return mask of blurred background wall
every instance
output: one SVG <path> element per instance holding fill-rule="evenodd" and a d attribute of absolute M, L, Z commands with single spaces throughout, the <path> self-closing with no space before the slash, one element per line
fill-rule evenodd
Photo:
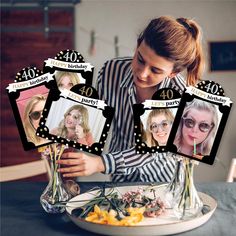
<path fill-rule="evenodd" d="M 42 6 L 38 12 L 27 11 L 21 12 L 23 16 L 16 13 L 2 12 L 1 17 L 2 32 L 1 37 L 1 134 L 1 166 L 15 164 L 27 161 L 31 161 L 38 157 L 37 151 L 27 152 L 23 150 L 13 116 L 5 90 L 7 84 L 12 82 L 15 74 L 24 67 L 32 65 L 42 69 L 43 60 L 54 56 L 58 51 L 69 48 L 73 48 L 81 53 L 88 62 L 92 63 L 95 67 L 94 83 L 95 83 L 98 71 L 106 60 L 119 56 L 133 56 L 136 45 L 136 40 L 138 35 L 151 19 L 164 15 L 171 15 L 175 17 L 186 17 L 195 19 L 202 26 L 207 66 L 203 79 L 209 79 L 220 83 L 229 97 L 236 103 L 236 71 L 226 71 L 214 72 L 210 71 L 209 42 L 236 41 L 236 32 L 235 28 L 236 16 L 236 0 L 119 0 L 82 0 L 71 8 L 62 7 L 54 10 L 46 9 Z M 217 160 L 213 166 L 200 163 L 195 170 L 195 178 L 197 182 L 218 181 L 225 181 L 231 159 L 236 156 L 236 136 L 235 127 L 236 109 L 234 104 L 217 154 Z M 80 179 L 88 181 L 108 180 L 107 176 L 100 174 L 89 177 Z M 14 32 L 5 30 L 9 24 L 14 26 Z M 44 12 L 49 10 L 50 14 L 47 19 Z M 36 4 L 49 1 L 31 1 Z M 24 31 L 28 26 L 33 32 Z M 74 4 L 76 1 L 68 1 Z M 49 22 L 48 27 L 44 24 Z"/>

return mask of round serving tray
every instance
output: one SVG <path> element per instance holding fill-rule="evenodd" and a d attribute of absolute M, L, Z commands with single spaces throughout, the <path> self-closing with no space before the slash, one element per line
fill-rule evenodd
<path fill-rule="evenodd" d="M 83 219 L 71 215 L 72 210 L 81 206 L 87 202 L 76 202 L 74 201 L 89 200 L 98 194 L 97 190 L 94 191 L 88 192 L 77 196 L 73 198 L 68 202 L 66 206 L 66 210 L 71 220 L 77 225 L 81 228 L 96 233 L 104 235 L 125 236 L 134 236 L 169 235 L 183 232 L 194 229 L 207 222 L 210 218 L 214 212 L 217 206 L 216 200 L 206 194 L 199 192 L 199 195 L 203 202 L 203 204 L 208 206 L 209 208 L 207 212 L 203 214 L 201 213 L 195 218 L 187 220 L 179 220 L 176 218 L 172 209 L 168 209 L 164 214 L 156 218 L 151 218 L 145 217 L 143 221 L 138 224 L 134 226 L 120 226 L 106 225 L 88 222 Z M 129 191 L 134 191 L 138 189 L 138 187 L 147 188 L 147 185 L 136 185 L 134 186 L 130 186 L 114 187 L 122 194 L 123 194 Z M 160 197 L 164 201 L 164 191 L 167 185 L 160 185 L 152 187 L 156 190 L 156 195 Z M 109 191 L 108 187 L 105 191 Z"/>

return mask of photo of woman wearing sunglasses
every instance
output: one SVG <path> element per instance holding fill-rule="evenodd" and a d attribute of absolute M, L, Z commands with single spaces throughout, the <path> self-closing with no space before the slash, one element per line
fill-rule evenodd
<path fill-rule="evenodd" d="M 36 131 L 39 125 L 39 123 L 42 113 L 46 100 L 46 96 L 44 95 L 39 94 L 31 97 L 28 101 L 25 108 L 23 118 L 23 124 L 26 135 L 28 142 L 31 142 L 35 144 L 35 146 L 36 146 L 49 142 L 49 141 L 40 137 L 36 135 Z"/>
<path fill-rule="evenodd" d="M 193 99 L 193 101 L 187 103 L 182 115 L 181 119 L 175 138 L 174 143 L 177 147 L 177 151 L 186 155 L 194 157 L 198 159 L 202 159 L 206 155 L 210 154 L 218 126 L 219 122 L 218 108 L 216 105 L 197 99 Z"/>
<path fill-rule="evenodd" d="M 157 146 L 165 146 L 167 142 L 170 132 L 174 118 L 174 116 L 170 109 L 155 109 L 150 112 L 147 119 L 146 126 L 146 143 L 148 147 Z"/>

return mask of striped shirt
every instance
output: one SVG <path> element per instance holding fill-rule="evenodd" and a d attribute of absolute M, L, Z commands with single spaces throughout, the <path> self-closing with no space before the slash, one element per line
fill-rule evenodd
<path fill-rule="evenodd" d="M 100 99 L 105 101 L 107 105 L 113 107 L 115 111 L 112 123 L 112 134 L 111 141 L 109 145 L 109 152 L 101 155 L 105 166 L 105 174 L 112 174 L 112 181 L 117 182 L 121 182 L 125 181 L 130 182 L 136 181 L 147 182 L 169 182 L 171 179 L 175 170 L 175 163 L 173 158 L 168 158 L 168 153 L 142 154 L 136 154 L 134 134 L 134 122 L 132 105 L 137 103 L 136 96 L 136 89 L 133 80 L 133 76 L 131 66 L 132 58 L 116 58 L 106 62 L 98 74 L 97 88 Z M 157 86 L 157 89 L 166 87 L 173 88 L 182 93 L 185 87 L 185 82 L 182 76 L 178 75 L 172 79 L 166 78 Z"/>

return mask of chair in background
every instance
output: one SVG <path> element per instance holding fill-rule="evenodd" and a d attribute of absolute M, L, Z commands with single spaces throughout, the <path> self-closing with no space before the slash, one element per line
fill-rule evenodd
<path fill-rule="evenodd" d="M 233 158 L 231 162 L 231 163 L 227 179 L 227 182 L 234 182 L 234 178 L 236 181 L 236 158 Z"/>
<path fill-rule="evenodd" d="M 46 159 L 43 159 L 39 160 L 27 163 L 9 166 L 3 167 L 0 168 L 0 182 L 3 182 L 16 180 L 26 178 L 43 174 L 47 174 L 49 179 L 51 178 L 50 173 L 50 168 L 47 160 Z"/>

